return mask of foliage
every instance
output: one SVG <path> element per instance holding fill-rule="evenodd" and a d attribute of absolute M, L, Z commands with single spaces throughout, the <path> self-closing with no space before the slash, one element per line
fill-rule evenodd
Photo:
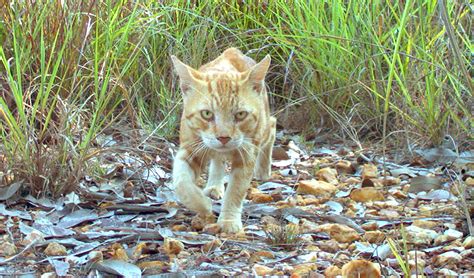
<path fill-rule="evenodd" d="M 469 75 L 470 43 L 469 30 L 473 30 L 469 4 L 452 1 L 440 7 L 435 0 L 407 1 L 229 1 L 144 1 L 107 0 L 97 1 L 26 1 L 0 1 L 0 101 L 2 148 L 7 158 L 3 169 L 29 181 L 39 193 L 49 187 L 55 195 L 71 190 L 65 184 L 74 184 L 95 152 L 91 147 L 97 134 L 116 118 L 126 116 L 133 127 L 143 127 L 158 135 L 175 136 L 178 126 L 180 98 L 172 71 L 169 56 L 174 54 L 195 67 L 213 58 L 229 46 L 237 46 L 257 60 L 268 54 L 272 55 L 272 70 L 268 78 L 274 108 L 283 126 L 292 111 L 309 108 L 308 119 L 298 119 L 309 132 L 318 127 L 320 117 L 341 127 L 343 132 L 351 132 L 351 137 L 388 137 L 401 131 L 425 142 L 439 143 L 446 133 L 459 134 L 459 140 L 472 139 L 472 81 Z"/>

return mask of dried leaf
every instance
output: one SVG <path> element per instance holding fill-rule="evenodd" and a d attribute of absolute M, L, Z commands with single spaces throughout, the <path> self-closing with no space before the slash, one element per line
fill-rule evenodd
<path fill-rule="evenodd" d="M 410 182 L 409 192 L 413 193 L 417 193 L 422 191 L 426 191 L 427 192 L 433 189 L 440 189 L 442 185 L 441 181 L 438 177 L 428 176 L 418 176 L 411 179 Z"/>
<path fill-rule="evenodd" d="M 14 195 L 21 187 L 23 184 L 22 180 L 18 182 L 16 182 L 8 186 L 4 187 L 0 187 L 0 201 L 4 201 L 8 199 Z"/>
<path fill-rule="evenodd" d="M 132 278 L 141 277 L 141 271 L 139 267 L 133 264 L 124 261 L 114 260 L 106 260 L 104 261 L 98 262 L 92 265 L 92 268 L 96 269 L 100 271 L 106 272 L 111 274 L 120 275 L 126 278 Z"/>

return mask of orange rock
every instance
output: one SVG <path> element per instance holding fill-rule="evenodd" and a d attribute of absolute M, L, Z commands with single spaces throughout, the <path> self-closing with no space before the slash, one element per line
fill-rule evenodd
<path fill-rule="evenodd" d="M 363 188 L 358 188 L 353 190 L 350 194 L 350 198 L 355 201 L 359 202 L 378 201 L 384 200 L 384 196 L 383 196 L 382 192 L 381 192 L 375 188 L 371 187 L 365 187 Z"/>
<path fill-rule="evenodd" d="M 222 244 L 221 240 L 220 240 L 217 238 L 203 245 L 202 250 L 202 251 L 206 253 L 209 252 L 213 251 L 217 248 L 221 246 Z"/>
<path fill-rule="evenodd" d="M 320 180 L 328 182 L 335 185 L 338 183 L 337 176 L 337 171 L 334 169 L 328 167 L 318 170 L 315 174 L 315 176 Z"/>
<path fill-rule="evenodd" d="M 171 256 L 179 254 L 184 249 L 184 245 L 181 241 L 174 239 L 170 238 L 166 238 L 164 239 L 163 248 L 164 252 L 169 256 Z"/>
<path fill-rule="evenodd" d="M 378 171 L 376 166 L 372 164 L 367 164 L 363 165 L 363 166 L 361 175 L 362 179 L 367 179 L 376 178 L 378 175 Z"/>
<path fill-rule="evenodd" d="M 324 272 L 325 277 L 330 278 L 334 278 L 341 275 L 341 269 L 339 267 L 335 266 L 329 266 Z"/>
<path fill-rule="evenodd" d="M 345 264 L 342 268 L 341 273 L 343 277 L 348 278 L 374 278 L 381 277 L 381 273 L 379 265 L 365 260 L 354 260 Z"/>
<path fill-rule="evenodd" d="M 311 194 L 317 196 L 325 196 L 330 195 L 336 191 L 337 187 L 332 184 L 329 183 L 324 181 L 310 180 L 302 180 L 304 181 L 300 181 L 297 189 L 297 193 L 304 194 Z"/>
<path fill-rule="evenodd" d="M 291 275 L 291 277 L 306 277 L 310 272 L 318 270 L 317 269 L 317 265 L 314 263 L 305 263 L 307 264 L 302 264 L 295 266 L 293 271 Z M 294 276 L 294 275 L 298 275 L 299 276 Z"/>
<path fill-rule="evenodd" d="M 160 270 L 160 271 L 165 269 L 168 267 L 167 263 L 166 263 L 162 261 L 147 261 L 145 262 L 139 262 L 137 266 L 142 270 Z"/>
<path fill-rule="evenodd" d="M 255 195 L 254 193 L 251 200 L 255 203 L 259 203 L 257 204 L 264 203 L 269 203 L 274 201 L 272 196 L 269 195 L 264 193 L 256 193 Z"/>
<path fill-rule="evenodd" d="M 370 243 L 380 243 L 384 241 L 385 239 L 385 235 L 383 232 L 379 231 L 368 231 L 363 235 L 364 239 Z"/>
<path fill-rule="evenodd" d="M 65 256 L 67 255 L 67 251 L 65 247 L 62 245 L 56 242 L 52 242 L 51 244 L 50 242 L 44 251 L 44 254 L 50 256 Z"/>
<path fill-rule="evenodd" d="M 339 224 L 324 224 L 319 226 L 316 230 L 316 231 L 325 232 L 329 234 L 331 238 L 332 238 L 341 243 L 350 243 L 356 240 L 360 239 L 360 235 L 353 229 L 345 225 Z"/>
<path fill-rule="evenodd" d="M 262 265 L 256 264 L 253 266 L 253 270 L 256 275 L 261 276 L 270 275 L 273 271 L 273 269 L 269 267 Z"/>
<path fill-rule="evenodd" d="M 337 162 L 336 162 L 335 166 L 336 168 L 339 172 L 348 173 L 354 173 L 354 167 L 353 167 L 351 162 L 346 160 L 341 160 Z"/>
<path fill-rule="evenodd" d="M 208 234 L 215 235 L 221 232 L 221 228 L 222 228 L 220 224 L 214 223 L 210 223 L 212 224 L 208 224 L 203 228 L 203 232 Z"/>

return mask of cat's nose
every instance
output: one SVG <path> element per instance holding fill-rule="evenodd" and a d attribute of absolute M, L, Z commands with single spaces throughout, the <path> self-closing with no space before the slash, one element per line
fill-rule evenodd
<path fill-rule="evenodd" d="M 225 136 L 221 136 L 216 138 L 224 145 L 231 140 L 231 137 Z"/>

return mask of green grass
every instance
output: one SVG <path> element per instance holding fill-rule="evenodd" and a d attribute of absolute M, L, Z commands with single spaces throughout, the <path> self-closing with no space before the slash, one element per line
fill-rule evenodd
<path fill-rule="evenodd" d="M 285 124 L 285 112 L 309 107 L 311 119 L 324 118 L 326 124 L 338 126 L 352 138 L 382 138 L 393 141 L 402 130 L 413 139 L 435 144 L 439 143 L 445 134 L 454 134 L 459 142 L 472 140 L 473 135 L 471 59 L 473 50 L 469 33 L 472 28 L 472 11 L 468 4 L 452 1 L 440 6 L 436 0 L 387 1 L 225 1 L 111 1 L 28 1 L 0 1 L 0 130 L 5 161 L 2 171 L 13 173 L 16 180 L 23 179 L 39 193 L 48 192 L 59 195 L 71 190 L 66 184 L 75 185 L 98 150 L 93 148 L 94 138 L 117 119 L 126 118 L 132 128 L 143 128 L 159 136 L 174 137 L 177 133 L 180 108 L 180 98 L 169 56 L 173 54 L 195 67 L 214 58 L 222 51 L 231 46 L 238 47 L 257 60 L 272 54 L 272 67 L 267 79 L 272 92 L 272 104 L 281 122 Z M 304 127 L 309 131 L 319 127 L 320 120 Z"/>

